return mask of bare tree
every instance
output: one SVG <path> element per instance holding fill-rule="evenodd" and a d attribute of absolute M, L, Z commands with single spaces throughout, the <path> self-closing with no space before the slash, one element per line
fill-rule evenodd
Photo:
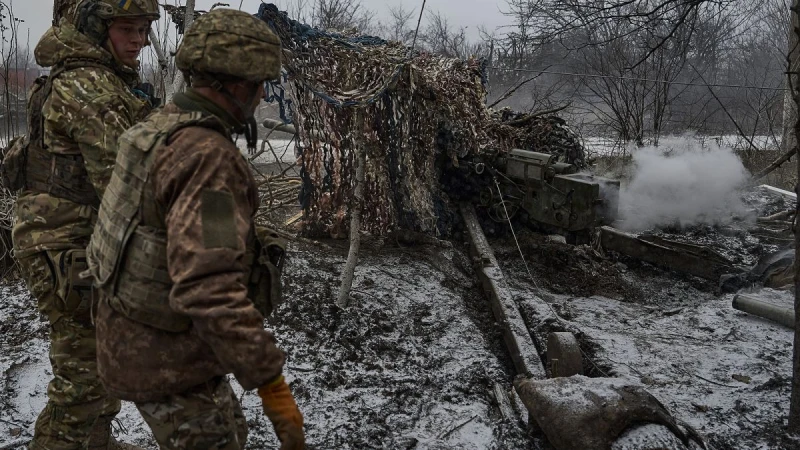
<path fill-rule="evenodd" d="M 454 28 L 450 23 L 445 15 L 437 11 L 432 11 L 427 14 L 427 24 L 424 30 L 420 32 L 420 40 L 425 50 L 445 57 L 465 59 L 472 56 L 484 53 L 485 47 L 482 43 L 473 43 L 468 40 L 466 34 L 466 28 L 462 27 Z"/>
<path fill-rule="evenodd" d="M 23 20 L 15 16 L 13 5 L 13 1 L 0 1 L 0 38 L 2 42 L 0 49 L 0 82 L 2 82 L 2 123 L 3 131 L 0 140 L 4 146 L 14 137 L 20 134 L 26 115 L 26 87 L 27 70 L 30 65 L 30 53 L 26 50 L 21 51 L 19 39 L 19 27 Z"/>
<path fill-rule="evenodd" d="M 794 337 L 793 368 L 792 390 L 790 400 L 789 423 L 789 433 L 800 434 L 800 334 L 795 330 Z M 795 323 L 800 323 L 800 230 L 797 223 L 800 212 L 800 202 L 798 202 L 794 228 L 795 234 L 795 300 L 794 304 L 795 310 Z M 790 55 L 796 55 L 798 50 L 794 48 L 800 40 L 800 0 L 794 0 L 791 9 L 791 23 L 793 48 L 790 49 Z M 789 74 L 789 84 L 796 107 L 800 110 L 800 83 L 798 79 L 800 75 L 792 70 Z M 795 142 L 800 142 L 800 120 L 795 119 L 794 125 Z M 797 158 L 798 181 L 800 179 L 800 158 Z M 794 191 L 800 196 L 800 181 Z M 791 66 L 796 67 L 793 60 Z"/>
<path fill-rule="evenodd" d="M 320 28 L 328 30 L 339 30 L 341 31 L 354 29 L 361 33 L 368 32 L 374 28 L 375 24 L 375 13 L 364 8 L 360 1 L 356 0 L 316 0 L 312 14 L 312 21 L 314 25 Z"/>
<path fill-rule="evenodd" d="M 414 37 L 414 26 L 413 19 L 415 16 L 415 12 L 413 9 L 409 10 L 404 9 L 402 5 L 389 7 L 389 22 L 383 27 L 388 39 L 400 42 L 410 46 Z"/>
<path fill-rule="evenodd" d="M 293 19 L 303 23 L 311 23 L 310 14 L 313 10 L 313 4 L 310 3 L 311 0 L 291 0 L 288 4 L 286 10 L 290 17 Z"/>

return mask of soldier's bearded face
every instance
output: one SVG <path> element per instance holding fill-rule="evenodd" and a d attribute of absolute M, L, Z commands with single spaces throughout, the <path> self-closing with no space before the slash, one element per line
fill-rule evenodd
<path fill-rule="evenodd" d="M 108 30 L 109 40 L 116 56 L 120 61 L 127 66 L 134 68 L 138 68 L 138 58 L 141 51 L 147 42 L 147 38 L 150 26 L 150 20 L 143 18 L 121 18 L 113 20 Z"/>

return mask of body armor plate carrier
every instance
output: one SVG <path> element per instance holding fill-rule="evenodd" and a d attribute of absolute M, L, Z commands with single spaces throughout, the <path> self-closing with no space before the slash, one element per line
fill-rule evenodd
<path fill-rule="evenodd" d="M 4 153 L 1 173 L 3 185 L 12 191 L 27 190 L 37 193 L 45 193 L 83 205 L 99 206 L 100 200 L 91 183 L 81 154 L 62 154 L 48 151 L 44 141 L 44 106 L 52 91 L 52 83 L 62 73 L 69 70 L 88 67 L 112 70 L 96 62 L 76 59 L 67 61 L 53 68 L 50 76 L 43 76 L 36 79 L 29 93 L 27 107 L 27 115 L 28 135 L 16 138 Z"/>
<path fill-rule="evenodd" d="M 87 251 L 90 272 L 104 300 L 116 311 L 135 321 L 169 332 L 185 332 L 191 327 L 191 319 L 170 309 L 169 298 L 172 284 L 167 265 L 167 238 L 163 217 L 160 224 L 142 224 L 145 189 L 157 148 L 162 147 L 173 133 L 183 128 L 194 126 L 210 128 L 230 137 L 229 133 L 218 119 L 195 112 L 169 114 L 162 111 L 152 115 L 132 128 L 121 137 L 116 165 L 99 211 L 98 222 Z M 272 233 L 253 226 L 245 254 L 246 276 L 249 297 L 266 317 L 280 298 L 280 272 L 285 242 Z"/>

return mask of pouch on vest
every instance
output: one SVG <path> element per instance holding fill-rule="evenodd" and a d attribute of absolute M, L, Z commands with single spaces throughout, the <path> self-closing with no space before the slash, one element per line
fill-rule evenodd
<path fill-rule="evenodd" d="M 287 241 L 269 228 L 254 225 L 255 230 L 254 243 L 248 251 L 247 259 L 251 266 L 248 283 L 248 296 L 258 310 L 267 318 L 279 305 L 282 301 L 282 294 L 281 275 L 284 261 L 284 257 Z"/>
<path fill-rule="evenodd" d="M 56 291 L 58 296 L 62 301 L 63 312 L 71 314 L 77 319 L 90 320 L 90 316 L 92 296 L 92 283 L 90 279 L 81 278 L 80 273 L 88 269 L 85 249 L 73 249 L 64 251 L 51 253 L 56 274 Z"/>
<path fill-rule="evenodd" d="M 170 308 L 169 299 L 172 283 L 166 262 L 167 240 L 163 230 L 139 225 L 129 239 L 118 276 L 114 294 L 109 296 L 109 304 L 118 312 L 135 321 L 166 331 L 175 333 L 184 332 L 190 329 L 192 323 L 189 317 L 175 312 Z"/>
<path fill-rule="evenodd" d="M 28 94 L 27 111 L 27 119 L 28 135 L 19 142 L 20 148 L 11 147 L 5 156 L 2 171 L 3 183 L 17 190 L 23 189 L 41 193 L 45 193 L 84 205 L 99 206 L 99 199 L 89 179 L 82 156 L 78 154 L 58 154 L 49 152 L 44 141 L 44 107 L 51 93 L 53 80 L 65 71 L 80 67 L 104 67 L 84 61 L 72 61 L 53 69 L 50 76 L 43 76 L 36 79 Z"/>
<path fill-rule="evenodd" d="M 28 152 L 31 141 L 30 136 L 34 137 L 36 143 L 43 141 L 42 110 L 48 94 L 47 85 L 48 76 L 36 78 L 28 93 L 27 114 L 28 135 L 18 137 L 11 141 L 8 148 L 3 153 L 3 160 L 0 169 L 0 175 L 3 185 L 13 192 L 19 191 L 25 187 L 25 174 Z"/>
<path fill-rule="evenodd" d="M 24 170 L 26 162 L 29 143 L 27 136 L 19 136 L 12 140 L 8 148 L 3 151 L 3 158 L 0 167 L 0 174 L 2 185 L 11 191 L 16 192 L 23 188 L 25 183 L 24 176 Z"/>

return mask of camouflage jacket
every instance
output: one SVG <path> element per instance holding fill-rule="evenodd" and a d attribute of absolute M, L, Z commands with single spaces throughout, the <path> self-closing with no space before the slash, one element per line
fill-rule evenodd
<path fill-rule="evenodd" d="M 280 375 L 284 362 L 283 352 L 277 348 L 273 335 L 264 329 L 262 315 L 248 298 L 245 255 L 259 202 L 255 181 L 245 159 L 229 137 L 212 129 L 190 125 L 173 132 L 163 144 L 158 144 L 149 152 L 153 158 L 142 189 L 139 227 L 165 237 L 167 274 L 172 286 L 168 291 L 168 306 L 171 311 L 191 320 L 191 325 L 184 331 L 165 331 L 131 318 L 111 305 L 105 291 L 98 306 L 96 319 L 97 335 L 98 374 L 111 396 L 137 402 L 154 401 L 186 390 L 221 375 L 232 373 L 246 390 L 260 387 Z M 168 115 L 186 111 L 170 103 L 122 136 L 122 141 L 140 142 L 134 137 L 146 135 L 158 127 L 153 124 L 170 122 Z M 133 283 L 140 283 L 144 293 L 155 275 L 144 271 L 134 271 L 124 264 L 117 269 Z M 108 196 L 139 196 L 134 192 L 118 192 L 114 180 L 101 208 L 109 207 Z M 223 209 L 212 199 L 222 192 L 231 199 Z M 114 178 L 123 177 L 124 166 L 121 162 L 115 169 Z M 119 160 L 133 157 L 122 147 Z M 174 100 L 184 106 L 185 95 L 179 94 Z M 200 104 L 193 111 L 208 113 Z M 119 204 L 125 204 L 125 198 L 120 197 Z"/>
<path fill-rule="evenodd" d="M 115 160 L 117 139 L 131 125 L 144 118 L 149 111 L 147 103 L 134 95 L 130 89 L 138 83 L 138 72 L 117 63 L 110 52 L 97 45 L 70 24 L 48 29 L 36 47 L 35 56 L 40 66 L 51 67 L 72 60 L 86 60 L 87 66 L 62 72 L 52 83 L 52 92 L 44 106 L 44 142 L 50 152 L 82 156 L 91 182 L 98 194 L 102 196 L 111 174 Z M 86 247 L 96 218 L 96 210 L 90 206 L 82 205 L 46 194 L 24 191 L 19 194 L 15 210 L 16 220 L 12 235 L 17 258 L 42 251 Z"/>

